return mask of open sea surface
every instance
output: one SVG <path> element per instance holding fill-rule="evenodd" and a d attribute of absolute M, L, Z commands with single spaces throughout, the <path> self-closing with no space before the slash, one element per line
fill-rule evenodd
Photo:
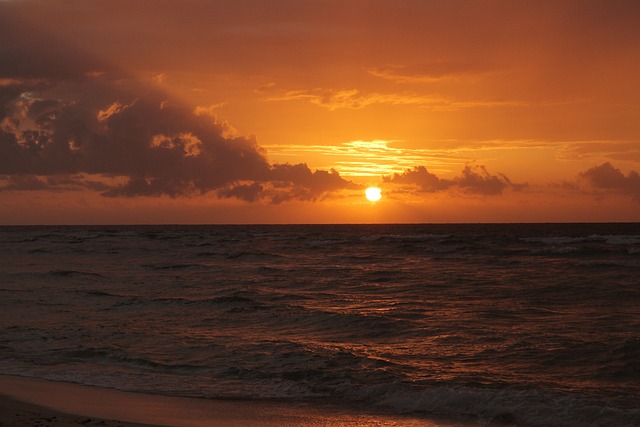
<path fill-rule="evenodd" d="M 490 225 L 333 225 L 0 227 L 0 373 L 34 377 L 157 394 L 207 398 L 271 400 L 328 404 L 365 411 L 469 421 L 482 425 L 557 426 L 640 426 L 640 224 L 494 224 Z"/>

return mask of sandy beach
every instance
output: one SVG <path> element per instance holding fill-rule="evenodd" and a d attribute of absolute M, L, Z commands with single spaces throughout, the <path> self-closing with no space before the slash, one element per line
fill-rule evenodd
<path fill-rule="evenodd" d="M 322 408 L 300 404 L 281 404 L 269 402 L 200 399 L 173 397 L 123 392 L 115 390 L 30 378 L 2 375 L 0 379 L 0 427 L 17 426 L 109 426 L 118 427 L 153 426 L 206 427 L 231 426 L 377 426 L 462 426 L 466 424 L 396 416 L 373 415 L 356 412 L 346 412 L 328 406 Z"/>
<path fill-rule="evenodd" d="M 0 426 L 5 427 L 49 426 L 52 427 L 77 426 L 128 427 L 142 427 L 142 424 L 103 419 L 92 417 L 67 414 L 63 413 L 44 407 L 17 400 L 5 395 L 0 395 Z"/>

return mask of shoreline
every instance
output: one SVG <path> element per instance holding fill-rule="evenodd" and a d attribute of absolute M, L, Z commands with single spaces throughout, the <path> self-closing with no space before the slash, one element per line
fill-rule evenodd
<path fill-rule="evenodd" d="M 469 422 L 438 421 L 408 416 L 370 414 L 331 407 L 321 407 L 308 404 L 187 398 L 126 392 L 104 388 L 18 376 L 0 375 L 0 426 L 5 427 L 33 426 L 37 425 L 54 427 L 77 426 L 134 427 L 168 426 L 183 427 L 262 426 L 266 427 L 287 426 L 361 426 L 458 427 L 476 425 Z"/>
<path fill-rule="evenodd" d="M 0 426 L 5 427 L 26 427 L 37 426 L 58 427 L 79 426 L 92 427 L 90 426 L 109 427 L 164 427 L 151 425 L 104 419 L 94 417 L 63 413 L 46 407 L 30 403 L 10 397 L 4 394 L 0 394 Z"/>

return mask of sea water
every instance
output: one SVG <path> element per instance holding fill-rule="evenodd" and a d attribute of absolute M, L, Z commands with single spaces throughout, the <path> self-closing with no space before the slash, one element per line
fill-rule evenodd
<path fill-rule="evenodd" d="M 172 396 L 324 403 L 378 413 L 472 420 L 480 425 L 509 424 L 528 426 L 640 426 L 640 224 L 495 224 L 487 225 L 316 225 L 0 227 L 0 373 L 35 377 Z"/>

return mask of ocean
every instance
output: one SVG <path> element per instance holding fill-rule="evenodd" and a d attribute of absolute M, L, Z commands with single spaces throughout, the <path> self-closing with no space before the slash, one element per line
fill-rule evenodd
<path fill-rule="evenodd" d="M 383 414 L 395 414 L 487 425 L 550 426 L 640 426 L 640 224 L 475 224 L 397 225 L 61 226 L 0 227 L 0 373 L 172 396 L 328 404 Z"/>

